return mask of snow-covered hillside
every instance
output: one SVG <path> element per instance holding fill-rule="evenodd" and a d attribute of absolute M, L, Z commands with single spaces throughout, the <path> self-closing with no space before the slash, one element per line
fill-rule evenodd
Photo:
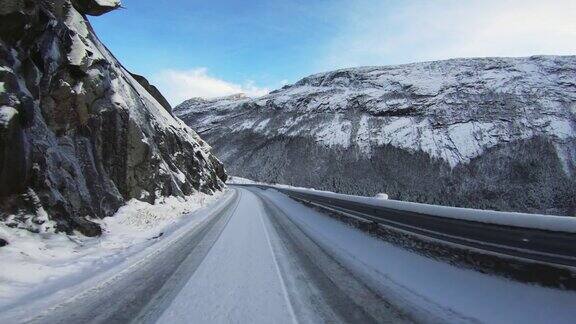
<path fill-rule="evenodd" d="M 526 58 L 502 58 L 458 59 L 393 66 L 354 68 L 313 75 L 255 100 L 240 96 L 208 100 L 188 100 L 176 108 L 174 112 L 217 148 L 216 152 L 226 163 L 231 173 L 261 181 L 287 183 L 350 193 L 371 194 L 382 191 L 390 193 L 396 198 L 473 207 L 556 213 L 572 213 L 576 204 L 573 190 L 567 189 L 574 181 L 576 158 L 576 56 L 537 56 Z"/>

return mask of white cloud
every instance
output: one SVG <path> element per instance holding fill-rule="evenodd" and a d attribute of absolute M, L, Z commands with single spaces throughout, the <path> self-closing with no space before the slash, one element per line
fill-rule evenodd
<path fill-rule="evenodd" d="M 177 105 L 184 101 L 193 97 L 197 97 L 212 98 L 239 93 L 243 93 L 252 97 L 256 97 L 264 95 L 268 93 L 269 89 L 255 86 L 252 81 L 247 81 L 243 84 L 236 84 L 210 76 L 206 68 L 198 68 L 189 70 L 162 70 L 151 78 L 154 83 L 172 105 Z"/>
<path fill-rule="evenodd" d="M 319 64 L 325 69 L 362 65 L 372 65 L 391 64 L 458 57 L 506 56 L 526 56 L 539 54 L 562 55 L 576 54 L 576 0 L 498 0 L 476 1 L 404 1 L 396 7 L 391 7 L 389 2 L 367 0 L 355 2 L 353 6 L 346 9 L 346 22 L 337 35 L 327 46 Z"/>

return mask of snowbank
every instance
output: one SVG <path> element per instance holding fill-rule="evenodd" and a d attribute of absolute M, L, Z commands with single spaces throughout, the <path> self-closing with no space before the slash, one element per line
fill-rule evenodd
<path fill-rule="evenodd" d="M 322 191 L 311 188 L 296 187 L 285 185 L 278 185 L 255 183 L 275 188 L 284 189 L 309 194 L 317 195 L 325 197 L 350 201 L 393 209 L 420 213 L 434 216 L 478 222 L 500 225 L 527 228 L 569 233 L 576 233 L 576 217 L 520 213 L 514 212 L 505 212 L 465 208 L 443 206 L 386 199 L 382 199 L 378 197 L 366 197 L 342 194 L 326 191 Z"/>
<path fill-rule="evenodd" d="M 249 179 L 236 176 L 229 176 L 228 180 L 225 182 L 228 184 L 259 184 L 268 185 L 263 183 L 262 183 L 252 180 Z"/>
<path fill-rule="evenodd" d="M 173 197 L 161 198 L 154 205 L 132 199 L 113 216 L 99 221 L 103 229 L 103 236 L 95 238 L 85 237 L 78 233 L 70 235 L 48 231 L 38 234 L 22 229 L 12 228 L 0 223 L 0 237 L 8 241 L 8 245 L 0 248 L 0 259 L 2 263 L 0 270 L 0 311 L 20 302 L 28 302 L 32 299 L 53 293 L 63 287 L 73 285 L 114 266 L 128 257 L 163 239 L 185 223 L 200 221 L 196 213 L 191 213 L 212 204 L 224 195 L 224 192 L 218 192 L 212 196 L 200 193 L 182 198 Z"/>
<path fill-rule="evenodd" d="M 282 188 L 304 193 L 308 193 L 326 197 L 351 201 L 393 209 L 407 211 L 448 218 L 465 220 L 485 223 L 518 227 L 570 233 L 576 233 L 576 217 L 564 216 L 558 216 L 497 211 L 443 206 L 393 200 L 387 200 L 369 197 L 365 197 L 341 194 L 331 192 L 297 188 L 288 188 L 285 186 L 277 186 Z"/>

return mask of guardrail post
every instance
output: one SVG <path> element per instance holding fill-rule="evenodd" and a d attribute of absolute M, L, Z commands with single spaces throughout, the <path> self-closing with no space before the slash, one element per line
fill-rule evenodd
<path fill-rule="evenodd" d="M 372 222 L 356 222 L 358 228 L 371 234 L 375 234 L 378 232 L 379 228 L 378 223 L 376 222 L 370 221 Z"/>
<path fill-rule="evenodd" d="M 372 234 L 376 234 L 378 231 L 379 227 L 377 222 L 371 222 L 368 226 L 368 232 Z"/>

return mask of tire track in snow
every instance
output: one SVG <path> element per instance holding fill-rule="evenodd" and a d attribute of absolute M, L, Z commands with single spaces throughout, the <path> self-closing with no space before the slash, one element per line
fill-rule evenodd
<path fill-rule="evenodd" d="M 259 203 L 260 207 L 258 214 L 266 239 L 270 253 L 271 253 L 275 268 L 281 284 L 282 290 L 283 295 L 289 309 L 289 312 L 292 317 L 293 323 L 297 324 L 298 322 L 292 305 L 287 291 L 286 284 L 280 270 L 277 258 L 272 245 L 269 234 L 263 219 L 262 212 L 260 212 L 264 209 L 260 200 Z"/>

